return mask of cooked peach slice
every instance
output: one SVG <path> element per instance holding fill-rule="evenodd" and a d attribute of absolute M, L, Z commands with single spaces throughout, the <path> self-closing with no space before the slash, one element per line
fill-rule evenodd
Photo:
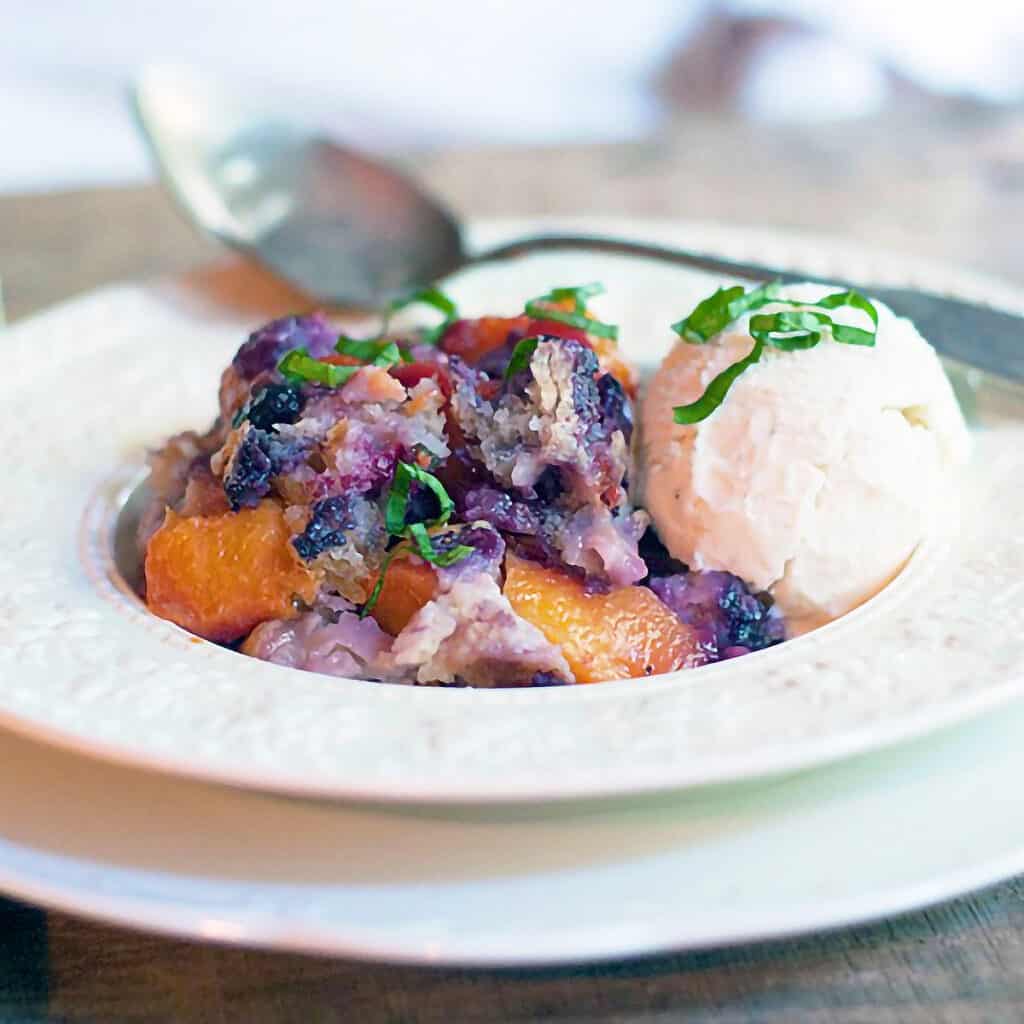
<path fill-rule="evenodd" d="M 266 619 L 293 617 L 295 596 L 311 602 L 317 586 L 313 575 L 302 565 L 290 542 L 291 535 L 279 505 L 266 499 L 255 508 L 206 517 L 183 517 L 168 509 L 164 523 L 149 541 L 145 562 L 147 604 L 154 613 L 217 643 L 234 641 Z"/>
<path fill-rule="evenodd" d="M 579 683 L 591 683 L 663 673 L 696 663 L 701 658 L 696 636 L 651 590 L 638 586 L 623 587 L 604 594 L 588 594 L 580 582 L 565 573 L 508 554 L 504 592 L 516 613 L 540 629 L 549 641 L 559 646 Z"/>
<path fill-rule="evenodd" d="M 426 562 L 406 556 L 395 558 L 387 569 L 378 599 L 370 613 L 383 630 L 393 635 L 400 633 L 419 610 L 434 597 L 437 581 L 434 570 Z M 375 576 L 368 586 L 373 587 L 377 581 Z"/>

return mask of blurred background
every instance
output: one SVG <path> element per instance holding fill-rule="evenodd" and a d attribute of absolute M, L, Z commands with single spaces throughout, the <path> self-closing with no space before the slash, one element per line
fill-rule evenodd
<path fill-rule="evenodd" d="M 0 1 L 0 123 L 5 127 L 0 168 L 0 209 L 0 262 L 10 313 L 24 313 L 72 285 L 56 279 L 75 260 L 75 289 L 120 276 L 181 268 L 207 254 L 150 182 L 154 176 L 125 104 L 125 86 L 147 61 L 185 62 L 215 75 L 271 110 L 320 125 L 340 140 L 394 157 L 463 214 L 600 213 L 686 217 L 830 232 L 1016 275 L 1024 263 L 1024 239 L 1006 228 L 1024 219 L 1024 23 L 1019 0 L 975 0 L 969 5 L 913 0 L 492 0 L 238 0 L 157 2 L 149 0 Z M 38 290 L 42 265 L 50 278 L 45 296 Z"/>
<path fill-rule="evenodd" d="M 1024 100 L 1024 23 L 1019 0 L 974 0 L 970 5 L 879 0 L 632 0 L 628 3 L 593 0 L 430 0 L 290 0 L 286 3 L 255 0 L 179 0 L 172 4 L 140 0 L 55 0 L 28 6 L 21 0 L 0 0 L 0 120 L 10 141 L 0 165 L 0 189 L 11 191 L 141 180 L 151 172 L 122 102 L 125 86 L 141 63 L 161 59 L 185 61 L 230 77 L 283 108 L 299 111 L 352 142 L 380 150 L 460 145 L 601 142 L 656 137 L 679 112 L 733 113 L 763 125 L 865 118 L 898 105 L 933 103 L 1013 104 Z"/>

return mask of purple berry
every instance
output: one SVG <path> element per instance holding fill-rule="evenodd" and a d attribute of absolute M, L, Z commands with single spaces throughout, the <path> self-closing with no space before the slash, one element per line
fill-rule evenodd
<path fill-rule="evenodd" d="M 530 687 L 551 687 L 568 685 L 566 680 L 549 672 L 537 672 L 532 677 L 530 683 Z"/>
<path fill-rule="evenodd" d="M 468 521 L 481 520 L 488 522 L 496 529 L 512 533 L 529 535 L 539 533 L 540 521 L 536 512 L 527 502 L 515 499 L 509 494 L 496 488 L 483 486 L 470 489 L 464 496 L 459 509 L 461 516 Z"/>
<path fill-rule="evenodd" d="M 631 404 L 620 382 L 610 374 L 604 374 L 597 382 L 602 425 L 608 437 L 616 430 L 621 430 L 627 443 L 631 440 L 633 429 L 633 417 Z"/>
<path fill-rule="evenodd" d="M 271 384 L 257 392 L 244 416 L 254 427 L 266 431 L 273 431 L 277 425 L 294 423 L 300 418 L 304 402 L 301 392 L 290 384 Z"/>
<path fill-rule="evenodd" d="M 235 452 L 224 480 L 224 490 L 232 510 L 237 511 L 244 507 L 255 507 L 270 491 L 274 469 L 272 460 L 266 446 L 267 435 L 262 431 L 249 429 Z"/>
<path fill-rule="evenodd" d="M 430 489 L 417 482 L 413 482 L 410 491 L 405 513 L 405 524 L 409 524 L 433 521 L 439 517 L 441 511 L 439 499 Z"/>
<path fill-rule="evenodd" d="M 236 354 L 233 361 L 234 370 L 242 377 L 250 381 L 262 373 L 274 370 L 285 353 L 296 348 L 305 348 L 314 358 L 322 358 L 333 351 L 338 334 L 321 313 L 299 316 L 289 316 L 270 322 L 252 333 Z"/>
<path fill-rule="evenodd" d="M 444 570 L 458 573 L 488 571 L 500 565 L 505 553 L 505 544 L 498 532 L 488 526 L 465 525 L 451 531 L 434 536 L 431 542 L 436 553 L 443 554 L 461 545 L 473 548 L 473 554 L 462 558 Z"/>
<path fill-rule="evenodd" d="M 270 492 L 273 478 L 294 469 L 305 457 L 308 444 L 304 439 L 286 438 L 249 426 L 230 461 L 223 485 L 231 508 L 236 511 L 243 507 L 253 507 Z"/>
<path fill-rule="evenodd" d="M 295 537 L 292 542 L 297 553 L 306 561 L 310 561 L 329 549 L 346 544 L 345 531 L 352 529 L 357 525 L 352 514 L 351 503 L 345 496 L 339 496 L 322 500 L 313 506 L 311 518 L 302 534 Z"/>
<path fill-rule="evenodd" d="M 683 622 L 697 629 L 701 644 L 713 659 L 732 657 L 779 643 L 785 639 L 784 622 L 767 596 L 753 594 L 738 577 L 722 571 L 691 572 L 652 578 L 649 585 L 661 600 L 672 609 Z"/>

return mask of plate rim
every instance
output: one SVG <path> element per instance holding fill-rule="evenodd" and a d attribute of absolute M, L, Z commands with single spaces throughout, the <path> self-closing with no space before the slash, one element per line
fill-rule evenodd
<path fill-rule="evenodd" d="M 204 899 L 181 900 L 134 894 L 126 899 L 123 884 L 90 885 L 87 877 L 55 877 L 64 863 L 106 872 L 111 882 L 121 875 L 165 876 L 173 870 L 176 885 L 209 880 L 195 868 L 137 867 L 134 862 L 113 864 L 78 854 L 64 854 L 55 838 L 54 847 L 0 842 L 0 891 L 48 909 L 150 933 L 229 946 L 347 958 L 363 962 L 434 967 L 483 969 L 569 966 L 733 947 L 836 931 L 918 911 L 998 883 L 1024 872 L 1024 845 L 985 856 L 969 855 L 971 863 L 945 870 L 936 868 L 925 878 L 902 882 L 888 881 L 869 891 L 821 901 L 808 894 L 795 913 L 787 902 L 770 911 L 756 907 L 711 916 L 707 906 L 691 920 L 681 914 L 659 919 L 656 929 L 638 927 L 638 911 L 597 931 L 552 931 L 543 924 L 501 940 L 481 940 L 478 932 L 446 928 L 444 941 L 406 936 L 399 924 L 392 924 L 389 939 L 380 938 L 383 932 L 333 917 L 312 921 L 279 909 L 274 899 L 264 897 L 261 910 Z M 885 799 L 873 803 L 870 794 L 884 788 L 889 775 L 865 762 L 869 771 L 862 776 L 855 760 L 837 788 L 859 807 L 866 793 L 869 829 L 896 811 Z M 955 729 L 920 743 L 939 747 L 938 770 L 922 774 L 929 804 L 936 810 L 943 804 L 951 773 L 962 772 L 957 749 L 965 730 Z M 989 739 L 986 731 L 996 729 L 1005 745 L 1011 736 L 994 715 L 965 727 Z M 899 755 L 895 779 L 914 778 L 917 751 Z M 798 795 L 796 815 L 816 815 L 818 799 L 802 804 Z M 399 882 L 444 891 L 447 882 Z M 1001 761 L 998 735 L 996 744 L 985 743 L 984 750 Z M 832 814 L 845 814 L 849 810 L 842 798 Z M 763 802 L 771 804 L 776 791 L 769 787 Z M 614 863 L 630 862 L 632 855 L 625 851 Z M 166 785 L 196 785 L 171 778 Z M 328 814 L 345 813 L 345 808 L 328 807 Z M 18 867 L 19 855 L 7 850 L 28 851 Z M 575 815 L 559 827 L 574 828 Z M 235 793 L 228 799 L 245 800 L 247 794 Z M 1005 786 L 1012 787 L 1012 777 L 1004 773 Z M 726 828 L 722 834 L 727 844 L 732 833 Z M 755 784 L 749 789 L 758 794 L 764 787 Z M 979 745 L 976 733 L 966 743 Z M 526 873 L 546 875 L 547 868 Z M 1024 704 L 1018 704 L 1017 717 L 1024 713 Z M 243 881 L 257 888 L 266 883 Z"/>
<path fill-rule="evenodd" d="M 47 885 L 0 866 L 0 891 L 52 912 L 71 913 L 90 921 L 177 939 L 203 941 L 221 946 L 344 958 L 371 964 L 475 969 L 571 967 L 735 947 L 830 933 L 914 913 L 998 884 L 1024 872 L 1024 849 L 969 869 L 904 887 L 886 890 L 866 901 L 856 896 L 819 904 L 816 912 L 793 920 L 781 912 L 769 922 L 746 927 L 740 921 L 720 930 L 670 939 L 661 937 L 617 943 L 602 930 L 600 940 L 571 954 L 511 954 L 494 949 L 484 954 L 453 949 L 425 952 L 401 943 L 374 943 L 355 938 L 340 938 L 333 929 L 301 928 L 261 922 L 261 915 L 238 915 L 230 925 L 199 909 L 168 915 L 168 907 L 143 899 L 125 903 L 84 894 L 73 886 Z"/>

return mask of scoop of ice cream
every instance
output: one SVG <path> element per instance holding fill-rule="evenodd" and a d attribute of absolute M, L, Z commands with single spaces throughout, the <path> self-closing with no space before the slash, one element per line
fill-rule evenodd
<path fill-rule="evenodd" d="M 876 302 L 879 320 L 875 347 L 840 344 L 826 335 L 813 349 L 785 352 L 767 345 L 760 361 L 739 376 L 716 411 L 694 426 L 675 425 L 672 407 L 696 401 L 717 374 L 749 353 L 754 343 L 745 317 L 705 345 L 677 344 L 651 380 L 643 409 L 644 497 L 659 534 L 670 553 L 694 569 L 727 570 L 773 595 L 788 618 L 791 632 L 801 632 L 843 614 L 877 593 L 900 569 L 929 528 L 952 467 L 966 458 L 969 438 L 956 400 L 934 352 L 911 323 Z M 835 288 L 806 284 L 785 289 L 784 296 L 809 305 Z M 836 322 L 869 327 L 859 310 L 828 310 Z"/>

